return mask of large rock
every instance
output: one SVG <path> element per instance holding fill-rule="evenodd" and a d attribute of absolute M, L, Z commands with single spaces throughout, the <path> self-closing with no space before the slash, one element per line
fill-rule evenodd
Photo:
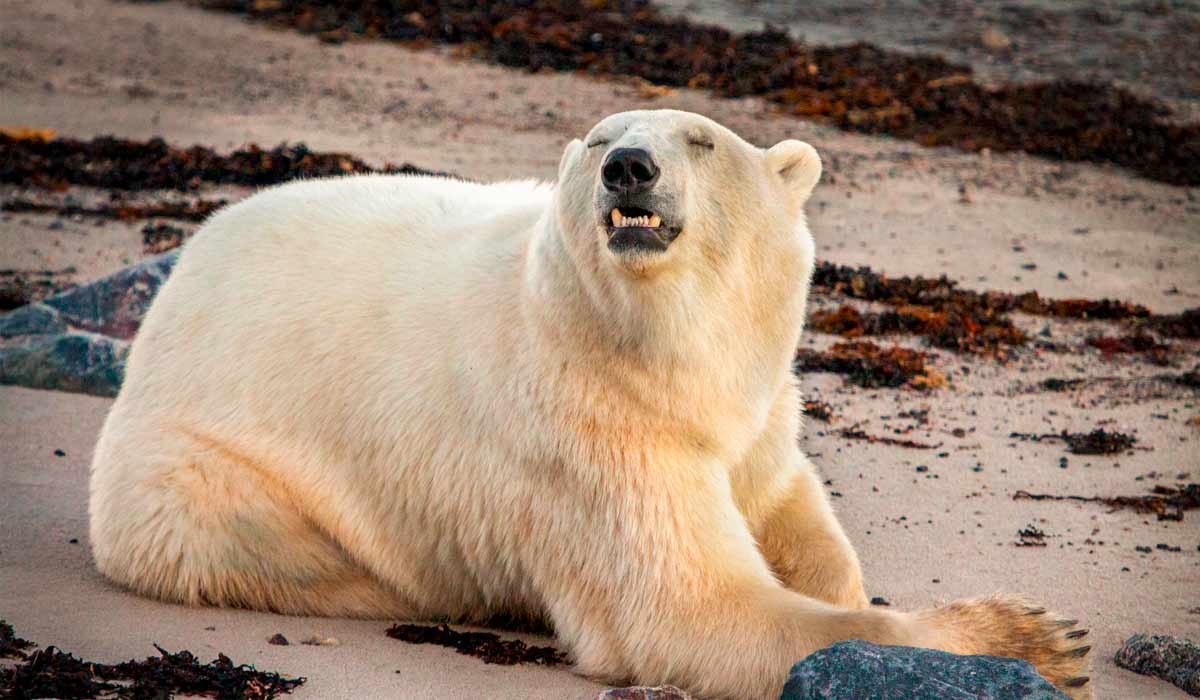
<path fill-rule="evenodd" d="M 67 324 L 58 311 L 41 303 L 32 303 L 18 308 L 0 316 L 0 338 L 11 338 L 24 336 L 58 334 L 68 330 Z"/>
<path fill-rule="evenodd" d="M 94 282 L 19 308 L 0 316 L 0 384 L 12 384 L 35 388 L 78 392 L 115 397 L 122 381 L 129 339 L 134 336 L 156 293 L 168 277 L 178 257 L 178 251 L 171 251 L 142 261 Z"/>
<path fill-rule="evenodd" d="M 1067 700 L 1064 695 L 1038 674 L 1030 664 L 1022 660 L 991 656 L 964 656 L 922 648 L 878 645 L 858 640 L 837 643 L 812 654 L 793 666 L 780 700 L 852 699 L 869 698 L 876 700 L 1033 700 Z"/>
<path fill-rule="evenodd" d="M 1189 640 L 1163 635 L 1136 634 L 1125 641 L 1116 654 L 1115 661 L 1118 666 L 1143 674 L 1157 677 L 1170 682 L 1191 695 L 1200 697 L 1200 646 Z"/>
<path fill-rule="evenodd" d="M 129 339 L 134 336 L 146 311 L 158 290 L 168 277 L 178 257 L 178 251 L 172 251 L 142 261 L 92 283 L 78 287 L 45 299 L 41 303 L 57 311 L 65 322 L 72 327 L 121 339 Z"/>
<path fill-rule="evenodd" d="M 128 345 L 126 341 L 87 332 L 72 332 L 63 334 L 37 337 L 22 344 L 0 348 L 0 384 L 13 384 L 34 388 L 78 392 L 111 397 L 117 394 L 122 380 Z"/>

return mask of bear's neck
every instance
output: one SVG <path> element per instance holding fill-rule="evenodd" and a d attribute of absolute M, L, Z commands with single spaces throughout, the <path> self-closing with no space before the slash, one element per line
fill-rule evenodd
<path fill-rule="evenodd" d="M 608 262 L 597 256 L 572 255 L 551 214 L 538 223 L 528 249 L 523 287 L 525 318 L 536 327 L 536 336 L 554 347 L 552 354 L 595 367 L 618 367 L 630 374 L 652 378 L 649 391 L 679 394 L 680 399 L 694 405 L 708 398 L 697 393 L 711 393 L 715 405 L 738 399 L 752 405 L 777 394 L 781 386 L 790 379 L 791 363 L 802 324 L 808 279 L 802 264 L 791 270 L 780 269 L 763 285 L 761 269 L 743 270 L 744 261 L 733 261 L 728 269 L 698 274 L 688 271 L 650 280 L 632 280 L 604 266 Z"/>

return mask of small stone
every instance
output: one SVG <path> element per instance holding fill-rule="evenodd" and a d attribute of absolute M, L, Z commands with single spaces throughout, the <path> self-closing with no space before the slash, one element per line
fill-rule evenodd
<path fill-rule="evenodd" d="M 276 633 L 267 640 L 269 644 L 273 645 L 284 646 L 290 645 L 290 643 L 285 636 L 280 633 Z"/>
<path fill-rule="evenodd" d="M 1116 665 L 1140 674 L 1158 677 L 1194 696 L 1200 697 L 1200 646 L 1189 640 L 1163 635 L 1136 634 L 1126 640 L 1115 656 Z"/>
<path fill-rule="evenodd" d="M 878 606 L 891 606 L 890 602 L 886 598 L 879 596 L 870 598 L 870 604 Z"/>
<path fill-rule="evenodd" d="M 1004 51 L 1012 47 L 1012 41 L 1005 33 L 994 27 L 989 27 L 981 33 L 980 40 L 984 47 L 990 51 L 997 52 Z"/>
<path fill-rule="evenodd" d="M 595 700 L 693 700 L 692 696 L 677 687 L 669 686 L 645 687 L 639 686 L 609 689 L 599 694 Z"/>
<path fill-rule="evenodd" d="M 64 457 L 66 456 L 66 452 L 61 449 L 55 449 L 53 454 L 58 457 Z"/>

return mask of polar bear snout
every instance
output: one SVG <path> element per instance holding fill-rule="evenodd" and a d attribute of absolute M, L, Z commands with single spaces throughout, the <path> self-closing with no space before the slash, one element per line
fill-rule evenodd
<path fill-rule="evenodd" d="M 660 170 L 649 152 L 640 148 L 617 148 L 608 154 L 601 171 L 601 178 L 604 186 L 608 191 L 621 196 L 637 194 L 650 190 L 659 177 Z"/>
<path fill-rule="evenodd" d="M 613 253 L 664 252 L 678 234 L 679 227 L 671 225 L 670 218 L 660 211 L 665 201 L 654 192 L 661 172 L 654 158 L 648 150 L 638 147 L 619 147 L 607 154 L 600 170 L 600 180 L 603 189 L 600 193 L 600 214 L 608 234 L 608 247 Z"/>

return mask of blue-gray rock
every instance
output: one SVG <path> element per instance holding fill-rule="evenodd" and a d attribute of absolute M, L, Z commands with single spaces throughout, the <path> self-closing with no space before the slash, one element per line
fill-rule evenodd
<path fill-rule="evenodd" d="M 23 336 L 57 334 L 68 330 L 67 325 L 57 310 L 39 303 L 32 303 L 18 308 L 0 316 L 0 338 L 11 338 Z"/>
<path fill-rule="evenodd" d="M 858 640 L 840 642 L 812 654 L 793 666 L 780 700 L 852 699 L 869 698 L 876 700 L 1067 700 L 1067 696 L 1056 689 L 1023 660 L 992 656 L 966 656 L 922 648 L 878 645 Z"/>
<path fill-rule="evenodd" d="M 110 397 L 116 395 L 121 384 L 128 347 L 128 342 L 101 335 L 84 332 L 71 332 L 63 334 L 37 337 L 23 344 L 0 348 L 0 384 L 13 384 L 33 388 L 78 392 Z"/>
<path fill-rule="evenodd" d="M 1189 640 L 1163 635 L 1136 634 L 1125 641 L 1116 654 L 1115 661 L 1118 666 L 1143 674 L 1157 677 L 1170 682 L 1191 695 L 1200 697 L 1200 646 Z"/>
<path fill-rule="evenodd" d="M 89 331 L 121 339 L 128 339 L 134 336 L 146 311 L 158 290 L 168 277 L 178 257 L 178 249 L 142 261 L 96 281 L 44 299 L 41 303 L 56 310 L 70 327 Z"/>

